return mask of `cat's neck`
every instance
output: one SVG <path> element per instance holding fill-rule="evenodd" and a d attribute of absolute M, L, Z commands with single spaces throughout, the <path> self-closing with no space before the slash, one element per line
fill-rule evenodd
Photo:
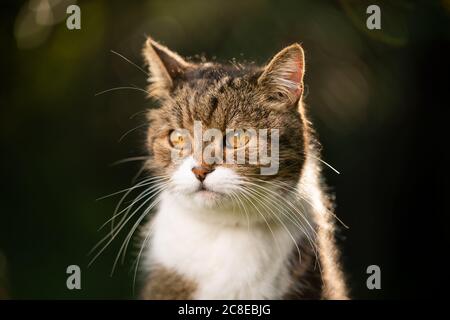
<path fill-rule="evenodd" d="M 231 299 L 246 298 L 263 299 L 267 298 L 274 299 L 281 298 L 289 286 L 289 259 L 302 235 L 298 228 L 289 228 L 279 223 L 223 224 L 213 223 L 214 220 L 202 219 L 192 211 L 174 202 L 168 195 L 164 195 L 157 213 L 152 223 L 152 240 L 149 255 L 150 263 L 155 264 L 174 271 L 190 280 L 195 282 L 197 288 L 193 296 L 200 299 L 226 298 Z"/>

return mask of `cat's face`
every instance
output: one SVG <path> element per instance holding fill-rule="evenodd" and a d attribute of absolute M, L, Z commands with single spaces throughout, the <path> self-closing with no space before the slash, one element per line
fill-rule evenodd
<path fill-rule="evenodd" d="M 148 167 L 153 174 L 167 178 L 168 191 L 175 201 L 196 208 L 221 208 L 240 205 L 273 192 L 282 193 L 283 188 L 295 186 L 299 179 L 304 161 L 306 131 L 300 103 L 302 90 L 303 64 L 303 50 L 297 45 L 288 47 L 275 56 L 265 68 L 226 66 L 208 63 L 198 64 L 188 63 L 179 56 L 149 39 L 144 50 L 144 55 L 149 66 L 151 76 L 149 89 L 150 95 L 161 100 L 161 107 L 148 111 L 149 125 L 147 143 L 150 156 Z M 237 161 L 239 152 L 244 155 L 244 163 Z M 265 162 L 261 157 L 262 148 L 267 152 Z M 214 155 L 214 159 L 206 159 L 207 154 Z M 208 137 L 210 133 L 215 134 L 214 138 Z"/>

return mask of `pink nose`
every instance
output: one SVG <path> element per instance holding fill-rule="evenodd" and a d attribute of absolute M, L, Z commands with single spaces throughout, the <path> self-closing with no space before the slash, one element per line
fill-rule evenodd
<path fill-rule="evenodd" d="M 214 169 L 209 167 L 201 166 L 196 166 L 192 168 L 192 171 L 196 177 L 200 182 L 203 182 L 207 175 L 208 174 L 215 170 Z"/>

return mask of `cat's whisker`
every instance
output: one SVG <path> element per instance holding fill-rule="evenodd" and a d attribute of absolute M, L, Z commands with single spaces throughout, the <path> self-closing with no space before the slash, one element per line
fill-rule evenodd
<path fill-rule="evenodd" d="M 117 217 L 121 215 L 139 201 L 149 194 L 151 194 L 157 186 L 144 190 L 144 192 L 140 194 L 137 198 L 133 200 L 131 204 L 119 212 L 115 214 L 103 224 L 102 225 L 98 230 L 99 231 L 103 229 L 108 223 L 112 221 Z M 114 228 L 110 231 L 113 232 Z M 120 221 L 119 224 L 120 226 Z"/>
<path fill-rule="evenodd" d="M 162 183 L 158 183 L 154 188 L 152 188 L 150 193 L 147 194 L 152 194 L 146 201 L 150 199 L 154 199 L 154 201 L 150 203 L 144 212 L 147 213 L 156 206 L 155 202 L 159 202 L 159 196 L 163 191 L 167 190 L 168 183 L 166 182 L 160 182 Z"/>
<path fill-rule="evenodd" d="M 271 233 L 278 251 L 278 252 L 281 257 L 281 249 L 279 243 L 279 242 L 276 238 L 274 233 L 269 223 L 264 215 L 260 210 L 256 204 L 251 200 L 251 195 L 246 188 L 242 187 L 240 189 L 241 193 L 244 197 L 253 207 L 256 211 L 263 219 L 270 232 Z"/>
<path fill-rule="evenodd" d="M 286 199 L 282 197 L 278 194 L 272 190 L 270 189 L 255 183 L 251 182 L 247 180 L 245 183 L 261 189 L 269 193 L 282 200 L 282 201 L 286 201 Z M 311 226 L 307 218 L 303 216 L 305 215 L 297 209 L 295 206 L 295 205 L 289 202 L 288 203 L 292 209 L 293 208 L 299 215 L 308 225 L 311 229 L 312 230 L 315 232 L 314 228 Z"/>
<path fill-rule="evenodd" d="M 110 50 L 110 52 L 120 57 L 124 60 L 129 63 L 135 67 L 139 70 L 143 72 L 146 76 L 150 76 L 151 75 L 142 68 L 135 63 L 133 62 L 129 59 L 124 56 L 124 55 L 117 52 L 113 50 Z"/>
<path fill-rule="evenodd" d="M 280 205 L 280 208 L 276 208 L 279 209 L 284 209 L 288 210 L 290 209 L 285 207 L 285 203 L 275 198 L 270 194 L 265 193 L 267 192 L 262 192 L 257 189 L 257 188 L 250 189 L 257 194 L 262 197 L 268 197 L 273 201 Z M 300 218 L 296 216 L 298 215 L 293 215 L 291 216 L 287 216 L 287 218 L 305 234 L 306 230 L 304 230 L 304 226 L 301 221 L 300 219 L 297 220 L 296 218 Z M 281 210 L 279 211 L 283 214 L 287 214 Z M 285 201 L 289 201 L 288 199 L 284 199 Z M 289 215 L 292 211 L 288 211 Z M 271 201 L 265 201 L 269 203 Z"/>
<path fill-rule="evenodd" d="M 321 208 L 317 208 L 315 204 L 314 204 L 309 200 L 304 197 L 302 197 L 297 187 L 292 186 L 287 183 L 282 181 L 266 180 L 254 178 L 253 179 L 260 181 L 258 182 L 270 183 L 276 185 L 293 194 L 301 200 L 300 203 L 303 201 L 307 202 L 312 208 L 319 211 L 324 210 L 329 214 L 333 216 L 341 225 L 347 229 L 349 228 L 337 215 L 327 208 L 325 207 Z"/>
<path fill-rule="evenodd" d="M 291 186 L 284 184 L 285 186 L 285 190 L 295 194 L 303 201 L 304 201 L 317 211 L 321 211 L 323 210 L 327 213 L 334 217 L 344 228 L 349 229 L 349 227 L 333 212 L 326 207 L 324 207 L 318 208 L 315 204 L 305 197 L 304 197 L 299 193 L 297 189 Z M 282 186 L 284 182 L 278 182 L 280 186 Z M 291 188 L 292 190 L 288 189 Z"/>
<path fill-rule="evenodd" d="M 245 206 L 240 198 L 238 193 L 232 191 L 231 193 L 237 201 L 238 207 L 239 209 L 242 208 L 242 211 L 245 213 L 247 220 L 248 232 L 250 232 L 250 217 Z M 234 206 L 234 201 L 233 204 Z M 242 204 L 242 207 L 241 206 Z"/>
<path fill-rule="evenodd" d="M 150 197 L 155 199 L 154 200 L 154 201 L 150 203 L 146 209 L 145 209 L 144 213 L 141 218 L 138 219 L 133 227 L 131 232 L 128 235 L 126 240 L 127 242 L 125 246 L 125 252 L 126 250 L 132 235 L 134 231 L 139 225 L 142 220 L 152 209 L 158 205 L 161 200 L 159 197 L 161 193 L 167 190 L 167 184 L 163 184 L 165 185 L 161 185 L 159 189 L 154 192 L 156 193 Z"/>
<path fill-rule="evenodd" d="M 145 190 L 134 199 L 130 205 L 125 208 L 121 211 L 118 213 L 122 213 L 125 212 L 124 216 L 121 219 L 116 227 L 116 229 L 128 215 L 134 206 L 136 204 L 141 200 L 152 193 L 158 191 L 159 187 L 160 189 L 160 184 L 164 182 L 164 180 L 163 180 L 156 183 L 152 186 L 149 188 Z M 112 233 L 114 230 L 114 226 L 111 231 Z"/>
<path fill-rule="evenodd" d="M 311 154 L 309 154 L 307 155 L 319 161 L 334 171 L 335 173 L 340 174 L 342 174 L 337 169 L 327 162 L 318 157 L 315 156 Z"/>
<path fill-rule="evenodd" d="M 102 95 L 109 92 L 121 90 L 132 90 L 144 92 L 147 96 L 149 94 L 148 91 L 144 90 L 144 89 L 132 86 L 121 86 L 119 87 L 115 87 L 103 90 L 94 94 L 94 96 L 97 96 Z"/>
<path fill-rule="evenodd" d="M 140 110 L 142 111 L 138 111 L 132 114 L 129 118 L 131 120 L 137 116 L 143 114 L 147 114 L 148 112 L 148 110 Z"/>
<path fill-rule="evenodd" d="M 146 167 L 146 163 L 144 163 L 135 175 L 132 180 L 132 183 L 135 183 L 136 181 L 143 172 L 145 171 Z"/>
<path fill-rule="evenodd" d="M 165 176 L 156 176 L 148 179 L 149 180 L 145 179 L 142 181 L 151 182 L 148 184 L 151 184 L 169 180 L 169 178 Z M 128 196 L 133 190 L 133 188 L 125 193 L 119 201 L 113 213 L 113 215 L 116 215 L 122 204 Z M 111 230 L 115 229 L 114 228 L 114 218 L 111 222 Z M 138 185 L 141 183 L 140 182 L 136 184 Z"/>
<path fill-rule="evenodd" d="M 286 202 L 282 202 L 281 199 L 274 198 L 272 195 L 268 195 L 263 192 L 262 196 L 268 196 L 271 201 L 267 201 L 271 207 L 275 204 L 280 205 L 275 209 L 284 209 L 287 211 L 280 210 L 278 211 L 282 214 L 298 228 L 300 232 L 305 235 L 310 245 L 314 252 L 317 260 L 318 258 L 317 247 L 313 238 L 313 235 L 310 234 L 303 224 L 300 219 L 297 220 L 296 218 L 300 218 L 293 212 L 290 210 L 293 208 L 297 213 L 300 213 L 288 199 L 283 199 L 289 202 L 290 205 L 292 205 L 292 208 L 289 208 L 285 206 Z M 315 233 L 315 230 L 308 224 L 311 230 Z M 258 192 L 256 187 L 253 192 Z M 299 257 L 300 259 L 300 254 Z"/>
<path fill-rule="evenodd" d="M 293 242 L 296 248 L 299 255 L 300 260 L 301 258 L 301 253 L 297 243 L 298 239 L 295 239 L 288 227 L 285 224 L 278 216 L 279 215 L 272 210 L 274 209 L 272 209 L 265 204 L 264 201 L 260 201 L 260 203 L 268 209 L 269 209 L 269 213 L 272 213 L 272 216 L 276 218 L 282 227 L 286 230 Z M 251 194 L 258 195 L 258 193 L 254 190 L 250 188 L 247 188 L 247 191 L 251 193 Z M 300 229 L 303 233 L 303 229 L 301 227 Z M 260 194 L 259 194 L 260 196 L 262 195 Z"/>
<path fill-rule="evenodd" d="M 294 204 L 287 199 L 280 196 L 271 190 L 256 184 L 253 184 L 254 191 L 260 188 L 265 192 L 263 195 L 268 196 L 272 196 L 272 201 L 278 203 L 282 208 L 286 208 L 285 203 L 287 202 L 292 209 L 294 209 L 303 220 L 305 220 L 311 231 L 316 234 L 315 230 L 310 224 L 308 220 L 303 216 L 302 212 L 297 209 Z M 304 227 L 302 222 L 300 220 L 298 221 L 302 226 L 297 226 L 300 230 L 306 236 L 308 241 L 313 249 L 317 259 L 317 249 L 311 236 Z M 294 213 L 289 210 L 288 209 L 287 213 L 281 212 L 282 214 L 286 216 L 296 225 L 295 221 L 292 221 L 292 217 L 297 217 Z M 269 195 L 265 194 L 269 191 Z M 278 198 L 274 198 L 273 195 L 277 197 Z M 279 198 L 280 200 L 276 199 Z"/>
<path fill-rule="evenodd" d="M 147 160 L 148 158 L 148 156 L 137 156 L 135 157 L 131 157 L 119 160 L 111 164 L 110 166 L 114 166 L 125 163 L 137 161 Z"/>
<path fill-rule="evenodd" d="M 130 188 L 123 189 L 118 191 L 101 197 L 96 199 L 96 201 L 99 201 L 112 196 L 129 191 L 129 190 L 133 190 L 135 189 L 143 186 L 147 184 L 141 184 L 144 182 L 149 182 L 151 180 L 144 180 L 135 185 L 130 187 Z"/>
<path fill-rule="evenodd" d="M 111 276 L 114 272 L 114 271 L 122 252 L 122 263 L 124 263 L 124 261 L 127 249 L 130 241 L 134 233 L 142 221 L 150 212 L 153 208 L 159 204 L 160 200 L 158 197 L 165 189 L 166 188 L 161 188 L 155 196 L 156 197 L 154 201 L 148 206 L 137 220 L 126 237 L 120 248 L 115 260 L 113 266 L 111 273 Z"/>
<path fill-rule="evenodd" d="M 150 227 L 149 230 L 146 235 L 142 243 L 136 260 L 134 261 L 135 265 L 133 279 L 133 294 L 135 291 L 135 286 L 137 274 L 139 266 L 140 260 L 142 253 L 146 246 L 149 240 L 153 230 Z"/>
<path fill-rule="evenodd" d="M 115 233 L 117 229 L 121 226 L 123 220 L 122 218 L 118 225 L 114 228 L 106 235 L 92 248 L 88 254 L 89 255 L 93 254 L 98 247 L 106 241 L 112 237 L 116 235 Z M 143 193 L 148 194 L 150 193 L 146 190 L 138 196 L 141 197 L 142 200 L 142 195 Z M 99 230 L 105 226 L 107 224 L 105 223 Z M 132 205 L 133 205 L 138 202 L 136 201 L 134 201 Z M 112 220 L 116 217 L 114 216 L 109 220 Z M 123 213 L 124 211 L 122 210 L 119 214 Z M 131 208 L 133 207 L 131 206 L 130 206 Z"/>
<path fill-rule="evenodd" d="M 136 130 L 143 127 L 148 126 L 148 123 L 146 122 L 144 123 L 143 123 L 131 129 L 126 132 L 118 139 L 118 143 L 120 143 L 127 135 Z"/>
<path fill-rule="evenodd" d="M 136 209 L 132 212 L 124 222 L 118 225 L 114 232 L 110 237 L 110 235 L 106 236 L 111 238 L 108 241 L 103 247 L 94 257 L 89 263 L 88 266 L 92 265 L 92 264 L 98 257 L 109 245 L 117 236 L 123 228 L 138 211 L 155 196 L 152 196 L 147 199 Z"/>
<path fill-rule="evenodd" d="M 307 233 L 305 229 L 305 234 L 309 243 L 310 243 L 312 249 L 313 249 L 316 259 L 316 264 L 318 264 L 319 269 L 322 274 L 322 269 L 320 264 L 320 260 L 318 256 L 318 250 L 317 246 L 312 238 L 312 236 Z M 295 188 L 291 186 L 292 190 L 286 190 L 289 191 L 296 197 L 298 197 L 301 199 L 299 200 L 303 199 L 299 194 L 298 190 Z M 311 229 L 315 234 L 317 236 L 315 229 L 312 228 L 312 226 L 310 226 Z M 299 202 L 302 206 L 304 209 L 304 207 L 301 201 L 300 200 Z M 266 181 L 261 180 L 261 181 L 266 182 Z M 282 206 L 282 204 L 279 200 L 278 203 L 279 201 Z M 308 224 L 309 226 L 309 221 Z"/>
<path fill-rule="evenodd" d="M 129 190 L 121 199 L 116 207 L 115 212 L 111 218 L 102 225 L 99 229 L 100 230 L 110 222 L 114 223 L 114 219 L 119 215 L 128 210 L 128 213 L 134 205 L 140 200 L 147 195 L 153 192 L 158 186 L 156 185 L 148 188 L 141 192 L 129 206 L 119 212 L 117 212 L 121 205 L 123 201 L 133 189 L 137 189 L 138 185 L 128 189 Z M 94 246 L 87 255 L 90 255 L 105 241 L 111 236 L 113 235 L 116 229 L 113 224 L 111 230 L 111 231 Z M 146 186 L 144 185 L 154 184 L 155 182 L 162 181 L 165 179 L 153 177 L 154 178 L 149 178 L 144 180 L 140 182 L 139 187 Z M 119 226 L 122 223 L 123 219 L 119 222 Z"/>

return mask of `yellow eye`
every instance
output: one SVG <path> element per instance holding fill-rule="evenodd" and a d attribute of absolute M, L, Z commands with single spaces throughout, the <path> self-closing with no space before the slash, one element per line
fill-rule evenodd
<path fill-rule="evenodd" d="M 250 139 L 250 135 L 240 129 L 239 131 L 231 132 L 227 135 L 226 143 L 226 147 L 229 148 L 239 149 L 245 146 L 249 143 Z"/>
<path fill-rule="evenodd" d="M 177 149 L 181 149 L 186 147 L 188 144 L 190 140 L 187 132 L 185 132 L 182 130 L 172 130 L 169 135 L 169 142 L 171 146 Z"/>

